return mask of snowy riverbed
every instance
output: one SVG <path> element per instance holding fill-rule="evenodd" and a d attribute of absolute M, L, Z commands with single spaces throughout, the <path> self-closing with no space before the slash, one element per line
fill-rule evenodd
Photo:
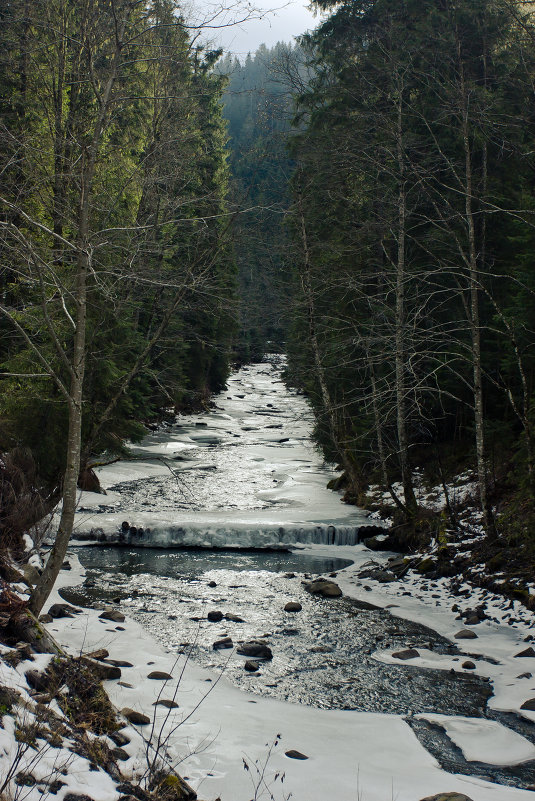
<path fill-rule="evenodd" d="M 58 620 L 49 626 L 53 634 L 71 653 L 107 647 L 112 658 L 132 661 L 133 667 L 124 669 L 122 686 L 116 680 L 105 683 L 108 693 L 119 709 L 126 706 L 155 715 L 156 726 L 171 732 L 168 747 L 179 770 L 207 801 L 248 801 L 253 795 L 254 765 L 267 763 L 265 778 L 277 800 L 289 797 L 306 801 L 323 801 L 327 797 L 350 801 L 360 796 L 365 801 L 415 801 L 441 791 L 457 791 L 476 801 L 526 801 L 533 796 L 529 791 L 498 785 L 474 776 L 453 775 L 446 772 L 418 740 L 409 721 L 398 715 L 341 710 L 324 710 L 255 695 L 236 688 L 219 670 L 207 670 L 160 642 L 137 621 L 129 618 L 119 627 L 99 619 L 97 610 L 89 609 L 72 619 Z M 495 692 L 491 706 L 521 714 L 526 720 L 535 719 L 534 713 L 519 710 L 523 701 L 535 695 L 534 680 L 516 678 L 520 672 L 535 669 L 535 658 L 515 658 L 526 646 L 523 638 L 533 630 L 528 619 L 513 625 L 482 622 L 477 628 L 477 637 L 459 650 L 475 656 L 477 673 L 490 676 Z M 337 581 L 348 595 L 389 607 L 393 615 L 419 620 L 453 641 L 460 625 L 451 611 L 446 586 L 437 593 L 415 588 L 409 597 L 406 584 L 397 587 L 358 580 L 358 569 L 366 557 L 365 549 L 316 546 L 311 551 L 356 558 L 356 563 L 339 571 Z M 509 728 L 480 717 L 445 716 L 439 719 L 455 746 L 461 748 L 467 759 L 488 760 L 488 764 L 515 764 L 533 756 L 533 743 Z M 138 776 L 145 767 L 142 729 L 130 726 L 124 730 L 132 740 L 125 748 L 131 756 L 123 769 Z M 415 662 L 425 668 L 460 669 L 458 657 L 424 652 Z M 172 698 L 175 693 L 179 708 L 166 717 L 166 710 L 151 706 L 158 696 Z M 146 678 L 154 666 L 174 676 L 165 687 Z M 77 568 L 61 575 L 63 586 L 80 583 L 84 575 Z M 286 757 L 285 751 L 295 748 L 310 758 L 300 761 Z M 388 663 L 393 655 L 377 650 L 374 657 Z M 274 776 L 286 774 L 283 786 Z M 440 594 L 442 607 L 430 596 Z M 491 657 L 499 664 L 492 665 L 483 657 Z M 244 770 L 243 758 L 252 770 Z"/>
<path fill-rule="evenodd" d="M 78 532 L 117 534 L 123 521 L 156 532 L 156 545 L 168 544 L 170 530 L 180 528 L 190 544 L 280 545 L 280 534 L 299 532 L 300 554 L 348 561 L 335 578 L 344 593 L 343 599 L 307 599 L 298 580 L 270 571 L 245 571 L 249 578 L 238 581 L 221 565 L 181 584 L 185 576 L 157 576 L 146 570 L 137 579 L 120 570 L 100 573 L 128 617 L 120 626 L 100 618 L 98 609 L 88 608 L 73 618 L 55 620 L 48 629 L 73 654 L 107 648 L 112 659 L 129 661 L 120 678 L 105 685 L 116 708 L 128 707 L 147 713 L 162 736 L 171 761 L 205 801 L 248 801 L 252 798 L 305 801 L 414 801 L 439 792 L 456 791 L 475 801 L 529 801 L 526 777 L 535 767 L 535 713 L 520 707 L 535 696 L 535 656 L 519 656 L 535 637 L 534 616 L 518 603 L 467 586 L 454 589 L 447 578 L 429 582 L 413 574 L 386 584 L 358 575 L 368 560 L 384 564 L 390 554 L 374 554 L 361 545 L 333 545 L 333 530 L 346 533 L 368 523 L 364 513 L 342 504 L 340 496 L 324 488 L 332 473 L 310 442 L 311 418 L 305 399 L 286 390 L 272 365 L 256 365 L 236 373 L 213 413 L 183 419 L 151 435 L 131 452 L 138 458 L 99 469 L 106 496 L 83 493 L 77 519 Z M 365 658 L 349 653 L 350 674 L 340 680 L 335 705 L 352 708 L 319 708 L 323 703 L 294 703 L 309 692 L 306 680 L 287 681 L 289 662 L 277 661 L 245 679 L 242 660 L 233 649 L 218 654 L 210 651 L 211 635 L 231 633 L 234 641 L 270 633 L 276 646 L 284 626 L 302 629 L 306 649 L 315 638 L 328 667 L 332 620 L 336 617 L 350 646 L 366 603 L 386 612 L 370 612 Z M 375 707 L 359 703 L 358 684 L 374 661 L 386 679 L 401 675 L 407 683 L 428 674 L 427 696 L 395 713 L 385 711 L 384 699 Z M 85 793 L 95 801 L 118 801 L 119 794 L 109 778 L 66 752 L 69 767 L 56 798 L 61 801 L 68 791 Z M 485 715 L 477 704 L 469 714 L 456 703 L 437 703 L 442 676 L 455 686 L 486 681 L 492 692 Z M 129 724 L 122 730 L 129 737 L 122 772 L 136 781 L 145 771 L 147 728 Z M 51 602 L 60 601 L 59 590 L 83 586 L 86 575 L 76 556 L 70 555 L 72 570 L 62 572 Z M 460 641 L 455 635 L 465 626 L 458 612 L 485 602 L 488 618 L 471 627 L 474 638 Z M 23 663 L 15 669 L 0 663 L 0 682 L 27 694 Z M 206 613 L 210 608 L 239 610 L 245 623 L 207 624 Z M 13 742 L 7 729 L 0 731 L 0 772 L 8 764 Z M 415 634 L 401 622 L 411 621 L 440 634 L 440 644 Z M 281 614 L 281 600 L 303 600 L 302 617 Z M 417 645 L 417 654 L 401 665 L 395 651 Z M 165 683 L 147 678 L 155 668 L 174 677 Z M 179 707 L 169 710 L 152 704 L 159 698 L 174 699 Z M 473 767 L 472 776 L 457 773 L 460 760 Z M 25 800 L 41 798 L 36 788 L 24 788 Z M 296 761 L 285 753 L 294 748 L 309 758 Z M 388 617 L 392 631 L 381 631 L 377 622 Z M 320 683 L 321 653 L 314 663 Z M 61 765 L 62 753 L 50 756 Z M 350 609 L 351 599 L 364 604 Z"/>
<path fill-rule="evenodd" d="M 305 398 L 285 386 L 280 375 L 285 360 L 274 355 L 270 361 L 242 368 L 229 379 L 227 390 L 217 397 L 215 407 L 210 413 L 178 417 L 175 423 L 162 427 L 145 438 L 140 445 L 130 447 L 131 459 L 96 469 L 107 495 L 82 492 L 75 524 L 76 534 L 115 537 L 126 519 L 131 525 L 124 539 L 138 546 L 203 545 L 207 546 L 280 547 L 295 542 L 353 544 L 359 528 L 369 522 L 364 512 L 342 503 L 340 494 L 327 489 L 326 484 L 335 474 L 332 465 L 327 465 L 311 441 L 312 415 Z"/>

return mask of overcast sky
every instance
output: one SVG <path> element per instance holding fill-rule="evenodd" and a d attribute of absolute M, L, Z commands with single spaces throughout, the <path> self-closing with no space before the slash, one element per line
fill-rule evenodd
<path fill-rule="evenodd" d="M 234 25 L 230 24 L 220 29 L 211 28 L 206 31 L 215 43 L 239 57 L 244 57 L 249 52 L 254 53 L 260 44 L 265 43 L 269 48 L 279 41 L 291 42 L 295 36 L 313 28 L 319 23 L 319 16 L 315 16 L 308 8 L 309 0 L 251 0 L 250 6 L 256 10 L 247 13 L 244 3 L 227 12 L 226 21 L 220 17 L 212 23 L 217 25 L 232 19 L 242 20 L 250 14 L 251 18 Z M 195 5 L 207 18 L 210 8 L 216 7 L 198 0 Z"/>

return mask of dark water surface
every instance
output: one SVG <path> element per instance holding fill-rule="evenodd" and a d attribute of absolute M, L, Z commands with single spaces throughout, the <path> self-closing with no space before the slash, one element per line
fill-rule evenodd
<path fill-rule="evenodd" d="M 158 576 L 173 578 L 194 579 L 213 569 L 227 569 L 237 571 L 302 572 L 327 573 L 339 570 L 351 564 L 351 560 L 288 552 L 220 551 L 212 551 L 204 549 L 189 549 L 185 550 L 118 547 L 86 547 L 78 551 L 80 560 L 86 569 L 97 572 L 104 571 L 119 572 L 129 576 L 147 573 Z"/>

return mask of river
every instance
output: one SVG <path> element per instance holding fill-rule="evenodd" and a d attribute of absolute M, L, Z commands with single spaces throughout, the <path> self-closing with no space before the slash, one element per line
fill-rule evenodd
<path fill-rule="evenodd" d="M 83 495 L 76 520 L 78 535 L 101 539 L 102 543 L 78 550 L 87 574 L 84 584 L 64 594 L 69 601 L 84 604 L 116 601 L 126 613 L 137 619 L 173 653 L 185 653 L 207 668 L 222 669 L 233 684 L 254 693 L 321 708 L 349 709 L 409 715 L 422 742 L 452 771 L 478 773 L 506 783 L 525 785 L 535 780 L 531 765 L 500 769 L 467 762 L 440 732 L 413 719 L 415 713 L 439 713 L 481 717 L 485 714 L 490 685 L 472 674 L 423 669 L 402 664 L 385 664 L 373 656 L 380 649 L 424 648 L 456 658 L 457 646 L 428 628 L 390 615 L 390 611 L 348 598 L 326 599 L 310 596 L 303 584 L 310 578 L 340 571 L 350 562 L 330 556 L 276 550 L 306 543 L 355 543 L 360 527 L 369 523 L 365 513 L 343 503 L 339 494 L 325 488 L 334 472 L 311 442 L 312 418 L 306 399 L 285 387 L 280 375 L 284 362 L 276 356 L 266 363 L 245 367 L 233 375 L 211 413 L 177 418 L 175 423 L 159 428 L 130 450 L 132 459 L 99 470 L 107 496 Z M 268 643 L 274 655 L 254 672 L 244 671 L 244 659 L 233 649 L 214 650 L 213 643 L 230 636 L 233 646 L 252 639 Z M 297 601 L 303 607 L 297 614 L 283 611 L 287 601 Z M 210 623 L 207 613 L 222 612 L 223 620 Z M 355 544 L 355 552 L 363 553 L 364 546 Z"/>

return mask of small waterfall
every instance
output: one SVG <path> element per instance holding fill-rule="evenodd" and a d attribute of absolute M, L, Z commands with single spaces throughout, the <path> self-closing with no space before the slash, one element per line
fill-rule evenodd
<path fill-rule="evenodd" d="M 272 525 L 264 526 L 244 523 L 224 527 L 188 524 L 145 528 L 129 526 L 125 523 L 120 531 L 109 533 L 97 528 L 78 538 L 95 541 L 105 544 L 155 548 L 195 548 L 222 549 L 226 548 L 247 549 L 285 550 L 297 544 L 347 545 L 351 546 L 359 544 L 364 538 L 387 532 L 381 526 L 343 525 L 334 526 L 328 523 Z"/>

